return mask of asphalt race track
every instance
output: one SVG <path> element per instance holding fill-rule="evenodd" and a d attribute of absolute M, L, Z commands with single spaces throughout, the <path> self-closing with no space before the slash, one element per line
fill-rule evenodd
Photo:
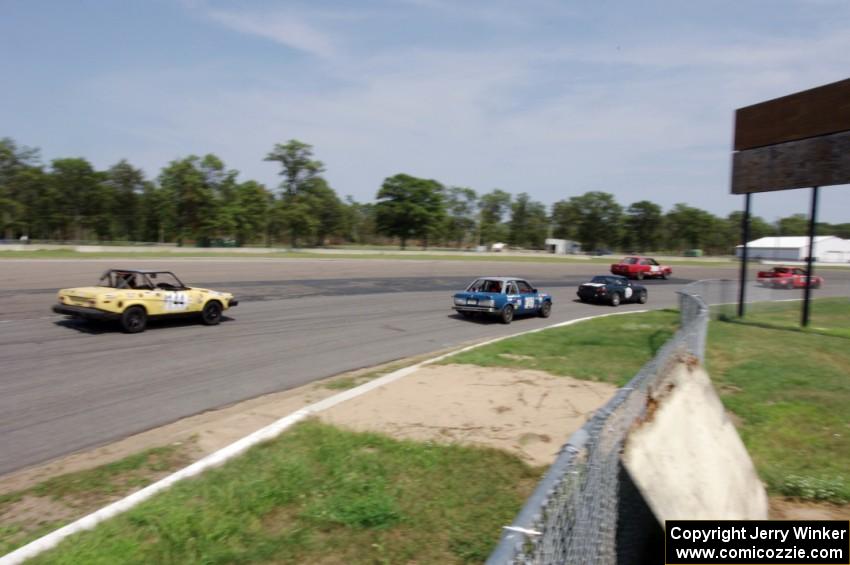
<path fill-rule="evenodd" d="M 197 413 L 256 396 L 290 388 L 345 371 L 581 317 L 616 311 L 608 306 L 582 304 L 575 301 L 576 286 L 594 274 L 605 274 L 605 265 L 462 262 L 458 261 L 217 259 L 147 260 L 1 260 L 0 270 L 0 475 L 105 443 Z M 171 269 L 187 284 L 235 292 L 240 301 L 219 326 L 207 327 L 191 321 L 153 323 L 143 334 L 125 335 L 114 326 L 72 321 L 49 311 L 58 288 L 95 284 L 101 271 L 110 267 Z M 477 275 L 520 275 L 555 297 L 552 318 L 518 318 L 508 327 L 495 321 L 462 319 L 451 310 L 450 295 Z M 678 267 L 670 281 L 643 281 L 649 289 L 649 308 L 676 306 L 676 290 L 692 280 L 737 277 L 735 268 Z M 850 286 L 850 271 L 826 272 L 827 281 L 839 278 L 844 291 Z M 619 307 L 623 311 L 643 308 L 632 304 Z"/>

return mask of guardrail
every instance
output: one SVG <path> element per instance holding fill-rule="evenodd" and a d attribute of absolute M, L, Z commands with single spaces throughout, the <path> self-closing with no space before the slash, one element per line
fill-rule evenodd
<path fill-rule="evenodd" d="M 486 562 L 491 565 L 511 563 L 532 564 L 550 564 L 639 562 L 658 538 L 659 525 L 623 469 L 619 459 L 623 443 L 631 427 L 645 415 L 648 404 L 648 391 L 669 365 L 685 357 L 695 357 L 703 361 L 709 316 L 708 302 L 701 296 L 707 287 L 698 281 L 679 290 L 681 323 L 679 330 L 637 374 L 565 444 L 556 460 L 511 525 L 505 529 L 499 544 Z"/>

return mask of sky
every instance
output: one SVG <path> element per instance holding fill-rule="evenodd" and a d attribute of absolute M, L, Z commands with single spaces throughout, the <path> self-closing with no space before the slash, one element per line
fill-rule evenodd
<path fill-rule="evenodd" d="M 262 160 L 276 144 L 295 138 L 312 145 L 334 190 L 362 202 L 371 202 L 384 179 L 400 172 L 486 193 L 498 187 L 514 194 L 525 192 L 546 205 L 593 190 L 611 192 L 622 206 L 647 198 L 666 210 L 681 202 L 724 216 L 743 207 L 744 197 L 729 194 L 734 109 L 850 77 L 850 3 L 845 0 L 620 1 L 492 0 L 225 1 L 207 0 L 0 0 L 0 136 L 41 150 L 42 160 L 83 156 L 103 170 L 124 158 L 153 178 L 174 158 L 215 153 L 244 180 L 257 180 L 274 189 L 280 181 L 278 164 Z M 809 210 L 810 189 L 753 195 L 753 213 L 769 220 Z M 835 223 L 850 222 L 850 185 L 822 188 L 819 220 Z"/>

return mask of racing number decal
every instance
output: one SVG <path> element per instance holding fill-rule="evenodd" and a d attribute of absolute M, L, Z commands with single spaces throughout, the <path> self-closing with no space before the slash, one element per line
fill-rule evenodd
<path fill-rule="evenodd" d="M 184 292 L 170 292 L 166 294 L 165 301 L 165 309 L 171 311 L 185 310 L 188 306 L 189 300 L 188 294 Z"/>
<path fill-rule="evenodd" d="M 630 287 L 626 287 L 625 290 L 625 298 L 627 299 L 631 298 L 631 297 L 633 293 L 633 289 Z"/>
<path fill-rule="evenodd" d="M 657 272 L 660 270 L 660 266 L 654 265 L 650 267 L 651 272 Z"/>
<path fill-rule="evenodd" d="M 522 306 L 526 309 L 529 309 L 534 308 L 535 302 L 535 301 L 534 297 L 528 297 L 524 298 L 524 306 Z"/>

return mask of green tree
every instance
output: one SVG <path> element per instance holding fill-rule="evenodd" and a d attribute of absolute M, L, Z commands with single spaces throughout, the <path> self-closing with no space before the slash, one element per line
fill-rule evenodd
<path fill-rule="evenodd" d="M 41 235 L 38 231 L 37 219 L 41 218 L 43 224 L 45 219 L 40 214 L 39 205 L 43 203 L 46 192 L 46 178 L 40 164 L 38 150 L 19 146 L 11 138 L 1 138 L 0 143 L 0 234 L 5 238 L 15 237 L 25 234 L 31 237 Z"/>
<path fill-rule="evenodd" d="M 615 246 L 620 240 L 622 212 L 622 208 L 610 193 L 591 191 L 577 197 L 573 197 L 569 200 L 575 207 L 578 217 L 577 235 L 578 239 L 585 250 L 593 250 L 602 245 Z"/>
<path fill-rule="evenodd" d="M 233 220 L 235 225 L 235 236 L 237 245 L 239 246 L 262 239 L 266 233 L 269 216 L 274 200 L 272 194 L 262 185 L 254 181 L 247 181 L 237 185 L 234 192 L 234 199 L 231 207 Z"/>
<path fill-rule="evenodd" d="M 850 223 L 843 223 L 841 224 L 826 224 L 822 227 L 818 226 L 817 233 L 828 235 L 834 235 L 837 237 L 844 239 L 850 239 Z"/>
<path fill-rule="evenodd" d="M 356 202 L 351 195 L 347 195 L 344 207 L 343 225 L 342 230 L 346 239 L 349 241 L 361 244 L 366 243 L 371 243 L 377 232 L 375 217 L 375 205 L 368 203 L 365 204 Z"/>
<path fill-rule="evenodd" d="M 704 243 L 708 242 L 713 230 L 717 226 L 716 219 L 713 215 L 705 211 L 679 202 L 665 217 L 665 226 L 668 233 L 668 245 L 670 249 L 693 248 L 704 248 Z"/>
<path fill-rule="evenodd" d="M 462 187 L 450 187 L 446 192 L 446 204 L 447 216 L 444 236 L 447 242 L 454 242 L 457 247 L 463 247 L 466 241 L 475 236 L 477 195 L 473 189 Z"/>
<path fill-rule="evenodd" d="M 280 163 L 282 169 L 279 174 L 284 177 L 281 183 L 283 206 L 276 206 L 276 225 L 286 225 L 290 232 L 290 242 L 293 247 L 297 247 L 299 235 L 305 233 L 309 233 L 319 225 L 319 220 L 311 215 L 313 210 L 308 198 L 303 198 L 302 193 L 312 180 L 318 177 L 324 170 L 323 162 L 313 159 L 312 145 L 293 139 L 284 144 L 276 144 L 273 150 L 266 156 L 265 160 Z"/>
<path fill-rule="evenodd" d="M 142 222 L 140 201 L 145 185 L 144 173 L 139 169 L 134 168 L 125 160 L 121 160 L 106 172 L 104 183 L 111 191 L 111 209 L 107 209 L 108 221 L 112 223 L 111 232 L 115 237 L 132 241 L 138 240 L 142 234 L 141 226 Z"/>
<path fill-rule="evenodd" d="M 482 245 L 508 240 L 508 227 L 504 224 L 503 220 L 510 207 L 511 201 L 511 194 L 499 189 L 494 190 L 481 196 L 479 203 L 479 244 Z"/>
<path fill-rule="evenodd" d="M 193 155 L 182 159 L 173 161 L 160 172 L 159 183 L 163 192 L 162 196 L 174 203 L 174 226 L 165 226 L 175 233 L 176 242 L 182 246 L 186 239 L 193 239 L 201 245 L 208 245 L 211 232 L 211 219 L 217 214 L 213 191 L 207 181 L 206 171 L 202 170 L 201 161 L 199 157 Z"/>
<path fill-rule="evenodd" d="M 139 199 L 140 217 L 139 222 L 140 236 L 143 241 L 164 243 L 173 239 L 176 235 L 177 221 L 177 213 L 176 202 L 168 191 L 149 181 L 144 181 Z"/>
<path fill-rule="evenodd" d="M 541 203 L 532 201 L 527 193 L 522 192 L 518 195 L 511 206 L 511 218 L 509 224 L 509 240 L 511 244 L 520 247 L 542 249 L 549 229 L 546 207 Z"/>
<path fill-rule="evenodd" d="M 399 237 L 401 249 L 405 249 L 407 241 L 414 236 L 423 240 L 423 246 L 427 248 L 428 240 L 445 219 L 445 209 L 442 185 L 434 180 L 417 178 L 406 174 L 398 174 L 386 179 L 377 194 L 375 209 L 376 225 L 379 232 L 392 237 Z"/>
<path fill-rule="evenodd" d="M 808 218 L 806 214 L 794 214 L 794 215 L 782 218 L 777 221 L 777 235 L 784 236 L 802 236 L 808 234 Z"/>
<path fill-rule="evenodd" d="M 49 181 L 53 189 L 47 198 L 58 200 L 49 204 L 53 218 L 61 234 L 62 239 L 85 239 L 93 230 L 100 237 L 108 234 L 108 226 L 104 225 L 104 211 L 112 206 L 111 195 L 108 190 L 101 190 L 102 175 L 98 174 L 89 162 L 82 158 L 64 158 L 52 160 Z"/>
<path fill-rule="evenodd" d="M 630 205 L 626 211 L 624 220 L 625 232 L 623 240 L 626 248 L 635 249 L 641 252 L 648 250 L 656 250 L 661 239 L 663 218 L 661 207 L 649 201 L 643 200 Z"/>
<path fill-rule="evenodd" d="M 579 209 L 574 201 L 561 200 L 553 204 L 551 220 L 553 237 L 561 239 L 574 240 L 578 240 L 578 229 L 580 218 Z"/>
<path fill-rule="evenodd" d="M 335 192 L 322 177 L 314 177 L 305 183 L 303 191 L 308 198 L 307 202 L 311 209 L 311 213 L 315 220 L 316 245 L 320 246 L 324 245 L 328 237 L 335 235 L 342 231 L 345 217 L 344 205 Z"/>
<path fill-rule="evenodd" d="M 726 219 L 726 229 L 729 233 L 728 238 L 728 250 L 724 253 L 733 253 L 736 245 L 742 244 L 742 228 L 741 224 L 744 212 L 736 211 L 729 214 Z M 757 239 L 764 237 L 777 235 L 775 227 L 767 222 L 762 217 L 756 216 L 751 216 L 749 232 L 751 241 Z"/>

